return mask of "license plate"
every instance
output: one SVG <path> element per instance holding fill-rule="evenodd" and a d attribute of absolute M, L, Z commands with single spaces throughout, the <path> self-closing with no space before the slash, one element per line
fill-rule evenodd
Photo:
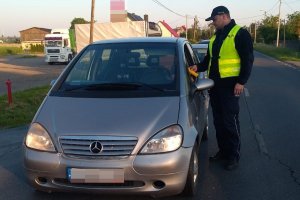
<path fill-rule="evenodd" d="M 50 61 L 53 62 L 58 61 L 58 58 L 50 58 Z"/>
<path fill-rule="evenodd" d="M 122 169 L 87 169 L 71 168 L 67 168 L 67 176 L 70 182 L 73 183 L 124 183 L 124 170 Z"/>

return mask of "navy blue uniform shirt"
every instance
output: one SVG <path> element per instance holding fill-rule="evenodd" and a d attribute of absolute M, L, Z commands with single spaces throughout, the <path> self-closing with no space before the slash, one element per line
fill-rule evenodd
<path fill-rule="evenodd" d="M 235 21 L 232 19 L 230 23 L 221 30 L 215 31 L 216 38 L 213 44 L 212 51 L 212 58 L 210 70 L 209 78 L 213 79 L 215 83 L 215 87 L 233 87 L 237 83 L 244 85 L 248 80 L 251 72 L 254 59 L 253 50 L 253 45 L 251 37 L 248 31 L 242 28 L 238 31 L 235 40 L 235 47 L 240 57 L 241 62 L 241 66 L 240 75 L 237 77 L 220 78 L 219 70 L 219 66 L 218 62 L 220 49 L 223 42 L 232 28 L 236 25 Z M 209 50 L 208 48 L 207 54 L 203 60 L 198 66 L 198 71 L 204 71 L 208 69 L 209 61 L 210 59 Z"/>

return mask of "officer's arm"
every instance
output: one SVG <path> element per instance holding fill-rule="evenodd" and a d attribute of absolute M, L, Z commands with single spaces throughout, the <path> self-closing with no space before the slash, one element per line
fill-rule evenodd
<path fill-rule="evenodd" d="M 238 83 L 242 84 L 242 85 L 246 84 L 251 72 L 254 59 L 253 52 L 253 45 L 251 37 L 248 31 L 244 29 L 240 29 L 235 39 L 236 47 L 236 48 L 241 60 L 241 67 L 240 74 L 238 78 Z"/>

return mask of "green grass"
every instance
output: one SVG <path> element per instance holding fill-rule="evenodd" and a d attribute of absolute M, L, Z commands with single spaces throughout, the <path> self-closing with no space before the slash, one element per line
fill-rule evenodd
<path fill-rule="evenodd" d="M 34 58 L 38 56 L 34 54 L 26 54 L 28 55 L 23 55 L 19 57 L 21 58 Z"/>
<path fill-rule="evenodd" d="M 300 61 L 300 52 L 297 52 L 293 50 L 287 48 L 279 47 L 278 48 L 274 46 L 270 45 L 262 44 L 259 43 L 254 45 L 254 49 L 262 53 L 270 56 L 282 61 Z"/>
<path fill-rule="evenodd" d="M 25 125 L 30 123 L 35 114 L 37 110 L 47 93 L 51 86 L 45 86 L 43 87 L 39 87 L 26 90 L 14 93 L 13 94 L 13 104 L 8 105 L 7 95 L 0 96 L 0 129 L 4 129 L 9 128 Z"/>
<path fill-rule="evenodd" d="M 0 46 L 0 56 L 14 55 L 23 53 L 23 49 L 22 51 L 21 47 L 5 46 Z"/>

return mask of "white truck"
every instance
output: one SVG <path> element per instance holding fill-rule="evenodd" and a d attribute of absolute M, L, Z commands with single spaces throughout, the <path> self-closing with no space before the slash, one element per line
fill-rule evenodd
<path fill-rule="evenodd" d="M 68 29 L 52 29 L 50 34 L 46 34 L 45 37 L 45 46 L 44 50 L 45 56 L 45 62 L 46 62 L 51 65 L 52 64 L 61 62 L 65 63 L 69 63 L 73 57 L 73 53 L 71 47 L 70 38 Z"/>

